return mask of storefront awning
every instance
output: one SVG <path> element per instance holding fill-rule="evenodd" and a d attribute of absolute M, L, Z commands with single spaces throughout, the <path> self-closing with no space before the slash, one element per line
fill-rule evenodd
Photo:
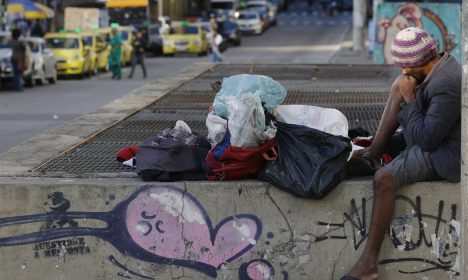
<path fill-rule="evenodd" d="M 106 3 L 106 7 L 109 8 L 116 8 L 135 7 L 147 7 L 149 3 L 149 1 L 147 0 L 108 0 Z"/>
<path fill-rule="evenodd" d="M 10 0 L 7 6 L 7 13 L 11 14 L 20 15 L 27 19 L 42 19 L 51 18 L 55 16 L 55 11 L 44 5 L 28 0 Z"/>

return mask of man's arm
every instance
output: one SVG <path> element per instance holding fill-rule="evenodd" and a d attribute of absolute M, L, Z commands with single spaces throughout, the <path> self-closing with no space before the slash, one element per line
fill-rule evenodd
<path fill-rule="evenodd" d="M 460 95 L 450 91 L 440 91 L 431 98 L 426 113 L 424 114 L 418 101 L 409 102 L 405 108 L 399 113 L 399 120 L 405 129 L 406 133 L 410 133 L 412 140 L 424 151 L 431 151 L 437 148 L 445 138 L 455 122 L 460 116 L 461 108 L 460 101 Z"/>

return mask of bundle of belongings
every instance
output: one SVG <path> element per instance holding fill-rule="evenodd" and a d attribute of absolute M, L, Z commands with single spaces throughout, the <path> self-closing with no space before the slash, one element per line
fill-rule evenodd
<path fill-rule="evenodd" d="M 145 141 L 137 147 L 127 147 L 118 152 L 118 161 L 136 166 L 136 172 L 145 180 L 171 181 L 182 180 L 212 180 L 216 181 L 255 178 L 268 182 L 281 189 L 301 197 L 322 198 L 345 177 L 347 162 L 351 156 L 352 146 L 348 134 L 348 123 L 346 118 L 339 110 L 302 105 L 281 105 L 286 97 L 287 92 L 283 86 L 269 77 L 260 75 L 242 74 L 224 78 L 217 91 L 211 110 L 206 119 L 208 131 L 207 139 L 192 131 L 185 123 L 178 121 L 176 127 L 159 132 Z"/>

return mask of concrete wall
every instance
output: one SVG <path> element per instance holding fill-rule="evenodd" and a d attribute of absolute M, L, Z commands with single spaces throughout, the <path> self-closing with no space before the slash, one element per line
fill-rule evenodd
<path fill-rule="evenodd" d="M 420 27 L 425 30 L 439 42 L 439 47 L 440 51 L 447 51 L 452 55 L 461 63 L 461 4 L 433 3 L 394 3 L 386 2 L 378 4 L 375 19 L 375 33 L 374 50 L 373 54 L 375 63 L 382 64 L 384 63 L 391 64 L 392 60 L 390 52 L 391 43 L 396 34 L 401 30 L 407 27 L 412 26 Z"/>
<path fill-rule="evenodd" d="M 299 199 L 257 181 L 247 181 L 228 183 L 188 183 L 145 185 L 134 179 L 51 179 L 11 178 L 0 182 L 0 279 L 211 279 L 338 279 L 352 266 L 365 245 L 372 202 L 371 181 L 349 181 L 341 184 L 322 201 Z M 395 218 L 384 244 L 379 260 L 380 279 L 456 279 L 459 271 L 460 191 L 459 184 L 438 183 L 416 184 L 400 190 L 398 197 Z"/>

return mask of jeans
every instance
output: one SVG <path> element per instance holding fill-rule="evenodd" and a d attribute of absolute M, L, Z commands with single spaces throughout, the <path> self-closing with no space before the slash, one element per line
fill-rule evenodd
<path fill-rule="evenodd" d="M 11 63 L 12 65 L 13 79 L 12 81 L 14 90 L 17 91 L 22 91 L 22 72 L 19 68 L 19 66 L 17 62 L 12 60 Z"/>
<path fill-rule="evenodd" d="M 223 61 L 222 58 L 217 52 L 213 51 L 211 57 L 211 62 L 221 62 Z"/>

